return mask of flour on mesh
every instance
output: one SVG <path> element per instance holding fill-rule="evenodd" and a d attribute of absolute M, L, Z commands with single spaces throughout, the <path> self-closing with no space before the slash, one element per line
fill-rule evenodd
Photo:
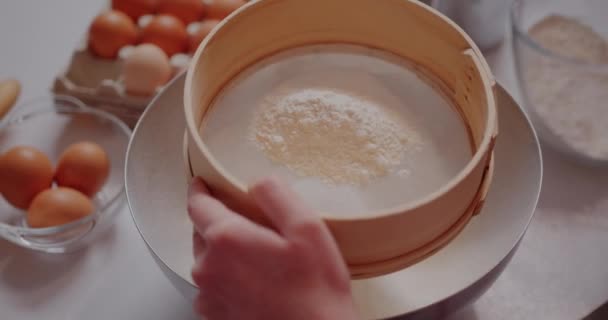
<path fill-rule="evenodd" d="M 392 168 L 400 164 L 406 150 L 417 140 L 395 113 L 369 99 L 352 95 L 334 88 L 322 87 L 307 87 L 302 89 L 292 88 L 276 92 L 263 99 L 253 119 L 250 138 L 273 162 L 287 166 L 298 175 L 317 177 L 329 183 L 362 185 L 375 178 L 387 175 Z"/>

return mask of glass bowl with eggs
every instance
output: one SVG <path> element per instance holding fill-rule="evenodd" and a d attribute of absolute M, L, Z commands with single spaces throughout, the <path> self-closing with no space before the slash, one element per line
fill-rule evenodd
<path fill-rule="evenodd" d="M 0 221 L 0 237 L 26 248 L 52 253 L 65 253 L 81 248 L 110 226 L 112 219 L 119 210 L 123 199 L 124 184 L 123 179 L 125 154 L 130 134 L 129 128 L 122 122 L 108 113 L 90 108 L 75 98 L 57 95 L 52 95 L 33 100 L 15 108 L 6 118 L 0 121 Z"/>

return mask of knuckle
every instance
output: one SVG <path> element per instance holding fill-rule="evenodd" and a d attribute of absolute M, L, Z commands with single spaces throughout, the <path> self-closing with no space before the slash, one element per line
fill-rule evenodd
<path fill-rule="evenodd" d="M 301 258 L 317 254 L 318 250 L 322 249 L 326 245 L 324 242 L 324 234 L 325 230 L 322 222 L 314 219 L 300 222 L 298 225 L 294 226 L 294 232 L 296 236 L 290 240 L 290 249 L 291 253 Z"/>
<path fill-rule="evenodd" d="M 188 199 L 187 204 L 187 210 L 189 214 L 191 214 L 195 211 L 197 206 L 196 205 L 194 197 L 192 197 Z"/>
<path fill-rule="evenodd" d="M 194 197 L 190 197 L 187 202 L 187 210 L 190 215 L 191 215 L 200 210 L 202 206 L 200 197 L 196 196 L 192 196 Z"/>
<path fill-rule="evenodd" d="M 324 228 L 323 224 L 320 220 L 316 219 L 307 219 L 298 223 L 294 228 L 295 232 L 302 237 L 311 240 L 318 240 L 324 232 Z"/>
<path fill-rule="evenodd" d="M 229 220 L 223 221 L 215 224 L 209 227 L 205 234 L 205 239 L 210 248 L 213 247 L 221 247 L 230 246 L 234 245 L 237 241 L 237 236 L 239 232 L 239 227 L 237 223 L 231 219 Z"/>
<path fill-rule="evenodd" d="M 202 263 L 195 266 L 191 271 L 191 277 L 195 284 L 196 284 L 201 288 L 212 287 L 214 281 L 218 281 L 218 270 L 214 263 L 207 263 L 208 259 L 204 259 Z"/>
<path fill-rule="evenodd" d="M 205 196 L 193 196 L 188 199 L 187 206 L 188 211 L 192 214 L 192 213 L 200 211 L 204 211 L 206 209 L 211 206 L 214 201 L 212 198 Z"/>
<path fill-rule="evenodd" d="M 203 287 L 206 282 L 208 277 L 207 276 L 206 268 L 203 266 L 199 266 L 192 269 L 191 274 L 192 280 L 198 285 Z"/>

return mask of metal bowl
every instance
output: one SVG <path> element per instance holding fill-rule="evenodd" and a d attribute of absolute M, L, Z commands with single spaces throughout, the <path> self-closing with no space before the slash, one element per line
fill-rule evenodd
<path fill-rule="evenodd" d="M 525 232 L 535 210 L 540 191 L 542 171 L 541 153 L 535 133 L 527 117 L 501 86 L 496 91 L 499 104 L 501 136 L 497 139 L 494 181 L 483 210 L 449 245 L 420 263 L 406 269 L 387 275 L 353 282 L 354 297 L 363 319 L 405 318 L 410 319 L 431 319 L 443 317 L 474 301 L 489 288 L 509 262 Z M 191 236 L 192 228 L 186 210 L 187 180 L 183 165 L 182 144 L 185 123 L 182 105 L 184 78 L 183 74 L 169 85 L 150 105 L 135 129 L 128 151 L 125 177 L 128 201 L 134 221 L 156 262 L 177 289 L 188 299 L 194 299 L 197 289 L 189 274 L 193 264 Z"/>

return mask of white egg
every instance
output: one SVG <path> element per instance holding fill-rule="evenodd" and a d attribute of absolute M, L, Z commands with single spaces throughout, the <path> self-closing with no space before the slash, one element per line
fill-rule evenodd
<path fill-rule="evenodd" d="M 123 70 L 123 80 L 127 93 L 134 95 L 149 96 L 155 93 L 157 88 L 163 85 L 169 81 L 171 77 L 172 71 L 168 57 L 161 49 L 154 45 L 150 44 L 143 44 L 134 48 L 124 61 Z"/>

